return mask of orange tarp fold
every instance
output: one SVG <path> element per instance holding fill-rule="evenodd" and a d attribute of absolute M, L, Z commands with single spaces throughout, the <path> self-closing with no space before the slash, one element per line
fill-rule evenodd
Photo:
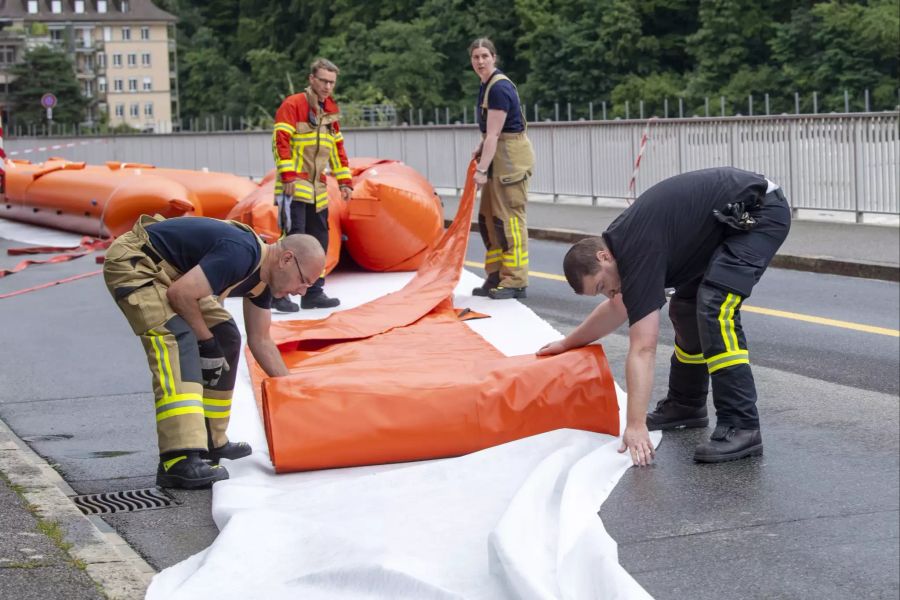
<path fill-rule="evenodd" d="M 261 405 L 271 459 L 278 473 L 455 456 L 559 428 L 575 428 L 619 435 L 619 420 L 615 386 L 601 347 L 593 346 L 551 357 L 536 358 L 533 354 L 506 357 L 461 321 L 450 300 L 462 269 L 475 193 L 472 162 L 456 220 L 426 256 L 415 277 L 401 290 L 350 310 L 338 312 L 321 321 L 283 321 L 272 325 L 272 333 L 291 375 L 269 379 L 248 353 L 253 380 Z"/>

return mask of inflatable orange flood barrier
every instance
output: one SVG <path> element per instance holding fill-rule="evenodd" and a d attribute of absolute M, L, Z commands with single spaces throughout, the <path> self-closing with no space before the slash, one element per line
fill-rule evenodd
<path fill-rule="evenodd" d="M 506 357 L 462 322 L 451 305 L 452 293 L 460 277 L 475 194 L 472 163 L 456 219 L 435 246 L 423 256 L 417 275 L 401 290 L 320 321 L 285 321 L 272 324 L 273 336 L 291 373 L 287 377 L 267 378 L 248 353 L 254 384 L 262 410 L 271 459 L 277 472 L 286 472 L 426 459 L 459 455 L 558 428 L 579 428 L 618 436 L 619 422 L 615 386 L 601 347 L 591 346 L 552 357 L 519 356 Z"/>
<path fill-rule="evenodd" d="M 196 197 L 181 184 L 155 175 L 146 175 L 136 170 L 113 171 L 107 168 L 86 168 L 85 163 L 77 163 L 61 160 L 51 160 L 37 165 L 15 162 L 7 171 L 7 185 L 6 196 L 0 216 L 14 220 L 101 237 L 117 236 L 129 230 L 141 214 L 160 214 L 166 218 L 192 214 L 202 214 Z"/>
<path fill-rule="evenodd" d="M 348 252 L 360 266 L 368 270 L 381 272 L 414 270 L 420 265 L 425 254 L 443 232 L 443 212 L 441 202 L 430 183 L 414 169 L 401 162 L 395 161 L 363 158 L 350 160 L 354 189 L 351 200 L 347 203 L 346 216 L 342 222 Z"/>
<path fill-rule="evenodd" d="M 63 159 L 51 159 L 41 164 L 32 164 L 26 161 L 13 161 L 7 171 L 7 188 L 1 216 L 14 220 L 101 237 L 115 237 L 129 230 L 141 214 L 159 214 L 168 218 L 188 215 L 224 218 L 240 199 L 257 189 L 257 184 L 232 174 L 157 168 L 142 164 L 110 162 L 103 166 L 68 161 Z"/>
<path fill-rule="evenodd" d="M 327 177 L 329 201 L 329 246 L 326 259 L 326 273 L 330 271 L 339 260 L 342 238 L 349 254 L 359 266 L 372 271 L 410 271 L 419 267 L 428 249 L 440 236 L 443 230 L 443 212 L 440 200 L 430 183 L 414 169 L 398 161 L 364 158 L 350 160 L 354 189 L 351 199 L 344 203 L 334 177 Z M 280 235 L 274 203 L 274 169 L 262 181 L 257 191 L 242 200 L 232 209 L 226 218 L 245 222 L 264 238 L 275 239 Z"/>

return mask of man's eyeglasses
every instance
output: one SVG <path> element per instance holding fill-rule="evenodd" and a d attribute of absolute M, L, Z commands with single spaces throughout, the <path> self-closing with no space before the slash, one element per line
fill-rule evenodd
<path fill-rule="evenodd" d="M 335 86 L 336 84 L 336 80 L 333 80 L 325 79 L 314 75 L 312 76 L 322 84 L 325 85 Z"/>
<path fill-rule="evenodd" d="M 299 262 L 294 255 L 293 258 L 297 267 L 299 275 L 301 280 L 301 284 L 306 287 L 310 287 L 314 284 L 308 280 L 304 275 L 300 267 Z"/>

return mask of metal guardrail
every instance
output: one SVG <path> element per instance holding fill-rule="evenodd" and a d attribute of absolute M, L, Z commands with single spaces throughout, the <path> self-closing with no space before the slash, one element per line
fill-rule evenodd
<path fill-rule="evenodd" d="M 783 186 L 794 208 L 856 212 L 858 217 L 865 213 L 900 214 L 900 112 L 887 113 L 674 119 L 647 121 L 607 121 L 530 124 L 529 131 L 538 160 L 529 190 L 539 195 L 629 198 L 628 185 L 644 130 L 649 127 L 649 139 L 635 187 L 638 194 L 665 178 L 686 171 L 715 166 L 730 165 L 762 173 Z M 12 158 L 28 158 L 34 161 L 56 156 L 96 163 L 113 160 L 153 164 L 166 167 L 222 171 L 259 178 L 272 168 L 270 133 L 264 132 L 188 133 L 164 135 L 129 135 L 90 140 L 83 138 L 24 138 L 7 140 L 6 147 Z M 369 156 L 401 160 L 423 173 L 437 188 L 461 188 L 470 156 L 480 137 L 474 126 L 447 125 L 418 127 L 364 128 L 344 131 L 349 156 Z"/>

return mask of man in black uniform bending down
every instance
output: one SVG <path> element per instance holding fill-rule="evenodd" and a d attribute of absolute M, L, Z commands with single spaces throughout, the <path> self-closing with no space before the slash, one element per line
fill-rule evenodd
<path fill-rule="evenodd" d="M 226 469 L 217 465 L 222 458 L 233 460 L 250 455 L 251 447 L 243 442 L 231 442 L 226 435 L 242 339 L 235 321 L 222 305 L 226 296 L 243 297 L 243 314 L 250 352 L 270 377 L 289 374 L 280 353 L 269 334 L 271 300 L 291 293 L 304 295 L 324 268 L 325 258 L 321 244 L 312 236 L 301 234 L 288 236 L 268 246 L 246 224 L 199 217 L 170 219 L 142 216 L 131 231 L 117 238 L 107 252 L 103 272 L 108 289 L 145 349 L 153 383 L 160 463 L 157 472 L 157 484 L 164 487 L 201 488 L 229 477 Z"/>
<path fill-rule="evenodd" d="M 699 462 L 722 462 L 761 454 L 763 449 L 756 403 L 756 391 L 739 309 L 787 236 L 791 219 L 790 207 L 778 185 L 757 174 L 729 167 L 688 172 L 665 180 L 647 190 L 611 224 L 602 236 L 576 242 L 564 259 L 564 272 L 575 293 L 608 297 L 565 339 L 546 345 L 537 354 L 550 355 L 591 343 L 629 322 L 629 348 L 626 361 L 627 419 L 620 453 L 629 449 L 634 465 L 647 465 L 655 455 L 648 431 L 709 425 L 706 406 L 710 378 L 718 423 L 709 440 L 696 448 L 694 459 Z M 675 349 L 671 359 L 668 394 L 648 415 L 661 308 L 666 303 L 666 288 L 675 288 L 668 311 L 675 330 Z"/>

